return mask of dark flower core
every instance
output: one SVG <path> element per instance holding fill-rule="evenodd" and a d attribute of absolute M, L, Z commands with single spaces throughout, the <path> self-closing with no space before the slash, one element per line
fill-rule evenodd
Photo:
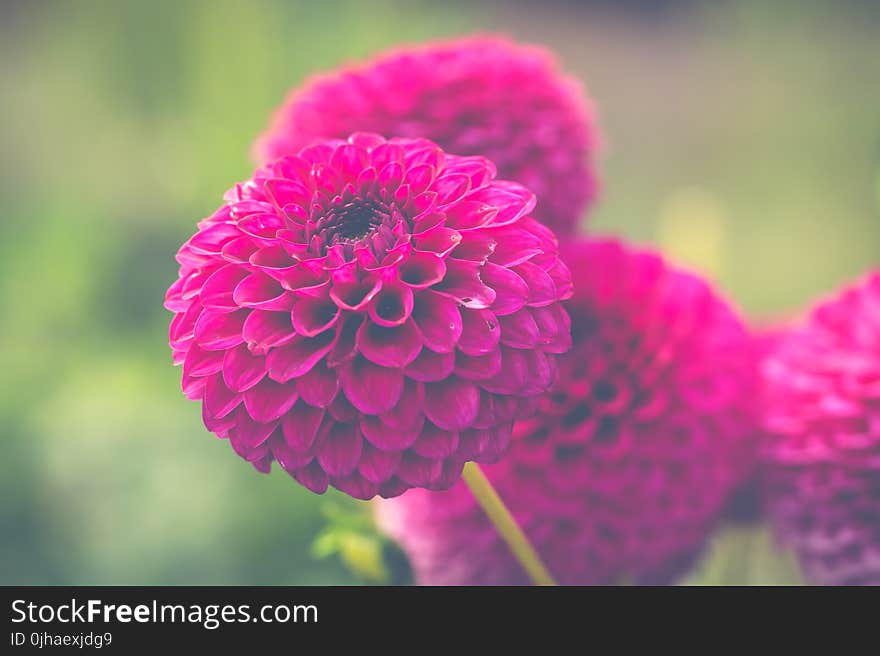
<path fill-rule="evenodd" d="M 312 239 L 315 248 L 322 256 L 330 248 L 337 245 L 342 246 L 345 256 L 350 258 L 356 248 L 363 247 L 370 249 L 377 258 L 381 258 L 396 241 L 392 230 L 397 223 L 405 218 L 394 205 L 388 205 L 377 199 L 357 197 L 340 206 L 329 208 L 326 213 L 315 221 Z"/>
<path fill-rule="evenodd" d="M 328 231 L 336 228 L 332 239 L 355 241 L 364 237 L 374 229 L 383 223 L 383 219 L 391 218 L 389 213 L 383 212 L 373 204 L 360 201 L 354 201 L 345 206 L 338 214 L 336 226 L 328 226 Z"/>

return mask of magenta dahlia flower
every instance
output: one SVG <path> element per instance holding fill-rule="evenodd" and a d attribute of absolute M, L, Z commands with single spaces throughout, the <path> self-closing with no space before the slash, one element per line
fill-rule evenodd
<path fill-rule="evenodd" d="M 355 497 L 394 496 L 410 487 L 447 488 L 459 477 L 464 461 L 493 462 L 507 447 L 514 415 L 531 407 L 528 399 L 548 389 L 556 373 L 555 355 L 570 348 L 569 318 L 558 301 L 570 296 L 570 273 L 559 259 L 554 234 L 529 216 L 535 197 L 519 184 L 495 180 L 495 168 L 486 158 L 449 156 L 431 142 L 357 134 L 346 140 L 313 145 L 256 171 L 254 178 L 228 191 L 225 204 L 199 224 L 198 232 L 178 251 L 179 277 L 167 292 L 166 305 L 175 315 L 169 330 L 175 363 L 183 364 L 183 390 L 189 398 L 203 400 L 204 423 L 262 472 L 275 460 L 301 484 L 320 494 L 329 484 Z"/>
<path fill-rule="evenodd" d="M 776 339 L 774 350 L 764 359 L 762 367 L 767 435 L 763 455 L 767 508 L 777 527 L 781 538 L 796 550 L 808 578 L 821 585 L 880 584 L 880 271 L 817 306 L 804 321 L 792 327 L 783 339 Z"/>
<path fill-rule="evenodd" d="M 566 304 L 572 319 L 573 349 L 559 360 L 560 376 L 557 385 L 539 400 L 539 413 L 515 425 L 512 448 L 504 460 L 484 469 L 555 577 L 563 584 L 604 584 L 624 581 L 667 582 L 696 556 L 728 495 L 748 467 L 754 432 L 751 398 L 755 387 L 755 367 L 746 330 L 728 306 L 701 279 L 668 267 L 656 254 L 630 250 L 613 241 L 574 243 L 562 252 L 572 268 L 575 296 Z M 377 506 L 378 522 L 409 554 L 418 580 L 424 584 L 526 584 L 527 579 L 461 482 L 448 491 L 422 495 L 419 489 Z"/>
<path fill-rule="evenodd" d="M 302 88 L 293 91 L 276 114 L 272 125 L 254 146 L 257 157 L 262 163 L 296 151 L 318 138 L 344 138 L 351 132 L 364 130 L 387 135 L 430 138 L 449 152 L 467 155 L 482 155 L 494 161 L 502 178 L 518 181 L 537 195 L 538 203 L 534 216 L 562 235 L 571 232 L 598 189 L 591 161 L 599 143 L 592 110 L 576 80 L 560 73 L 552 55 L 541 47 L 520 45 L 499 37 L 471 37 L 390 51 L 365 64 L 310 78 Z"/>

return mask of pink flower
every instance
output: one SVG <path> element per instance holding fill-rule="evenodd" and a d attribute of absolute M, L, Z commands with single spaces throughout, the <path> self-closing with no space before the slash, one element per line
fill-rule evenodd
<path fill-rule="evenodd" d="M 321 493 L 330 485 L 358 498 L 396 495 L 410 487 L 447 488 L 459 477 L 464 461 L 493 462 L 507 449 L 514 413 L 530 408 L 529 399 L 551 386 L 556 370 L 554 355 L 570 347 L 569 320 L 559 301 L 570 295 L 570 274 L 558 257 L 555 237 L 529 216 L 535 197 L 519 184 L 495 181 L 495 168 L 486 158 L 449 156 L 431 142 L 357 134 L 345 141 L 326 141 L 257 170 L 252 179 L 229 190 L 224 203 L 178 251 L 179 277 L 167 292 L 166 307 L 175 313 L 169 332 L 175 363 L 183 365 L 183 390 L 189 398 L 202 400 L 205 425 L 260 471 L 268 471 L 273 459 L 308 489 Z"/>
<path fill-rule="evenodd" d="M 667 582 L 695 557 L 730 492 L 749 467 L 754 431 L 750 402 L 755 380 L 750 341 L 740 321 L 703 280 L 669 267 L 655 254 L 630 250 L 613 241 L 575 243 L 562 251 L 572 267 L 575 295 L 567 305 L 572 318 L 573 350 L 559 360 L 560 382 L 540 399 L 538 415 L 516 423 L 512 448 L 503 461 L 484 469 L 554 575 L 564 584 L 613 584 L 627 578 L 643 582 Z M 426 584 L 525 584 L 527 579 L 461 482 L 447 492 L 427 494 L 418 489 L 378 506 L 379 523 L 401 544 L 410 557 L 419 582 Z"/>
<path fill-rule="evenodd" d="M 382 134 L 431 138 L 449 152 L 485 156 L 494 161 L 502 178 L 519 181 L 537 195 L 538 203 L 534 216 L 562 235 L 573 231 L 588 202 L 596 196 L 597 184 L 592 163 L 599 141 L 593 113 L 577 80 L 559 73 L 553 56 L 541 47 L 520 45 L 500 37 L 472 37 L 400 49 L 386 53 L 369 62 L 309 79 L 303 87 L 292 92 L 276 114 L 272 125 L 254 147 L 260 162 L 295 152 L 320 137 L 343 138 L 353 131 L 366 130 Z"/>
<path fill-rule="evenodd" d="M 765 421 L 768 434 L 763 451 L 766 498 L 770 513 L 782 538 L 795 549 L 809 579 L 820 584 L 880 584 L 880 271 L 817 306 L 803 321 L 792 327 L 783 338 L 778 338 L 762 366 L 766 406 Z"/>

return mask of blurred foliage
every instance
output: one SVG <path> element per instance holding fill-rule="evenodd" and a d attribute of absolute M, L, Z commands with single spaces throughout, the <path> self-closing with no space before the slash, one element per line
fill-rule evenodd
<path fill-rule="evenodd" d="M 877 169 L 875 184 L 876 202 L 877 212 L 879 218 L 880 216 L 880 146 L 878 146 Z"/>
<path fill-rule="evenodd" d="M 364 583 L 379 585 L 404 585 L 412 582 L 412 573 L 405 555 L 395 543 L 379 532 L 373 518 L 370 504 L 352 501 L 344 507 L 338 504 L 326 504 L 323 510 L 328 524 L 316 538 L 311 551 L 318 558 L 338 557 L 345 566 Z"/>
<path fill-rule="evenodd" d="M 476 30 L 498 30 L 557 48 L 567 68 L 587 81 L 608 139 L 602 162 L 605 193 L 592 221 L 595 229 L 659 244 L 682 261 L 706 272 L 755 316 L 786 313 L 877 262 L 880 245 L 878 160 L 880 31 L 876 7 L 857 2 L 628 3 L 624 10 L 611 3 L 435 3 L 380 0 L 376 2 L 188 1 L 129 2 L 60 0 L 0 4 L 0 106 L 0 185 L 5 213 L 0 225 L 0 391 L 0 584 L 338 584 L 407 579 L 401 556 L 364 526 L 327 526 L 320 508 L 328 502 L 295 485 L 281 470 L 261 477 L 201 426 L 198 405 L 183 400 L 165 340 L 169 315 L 162 307 L 164 291 L 175 275 L 174 251 L 233 183 L 249 174 L 249 146 L 287 90 L 310 72 L 365 56 L 387 45 Z M 782 577 L 769 565 L 748 580 L 775 582 Z M 749 553 L 773 553 L 768 541 L 757 541 Z M 315 558 L 310 548 L 319 533 L 317 552 L 341 557 Z M 349 501 L 331 492 L 331 503 Z"/>
<path fill-rule="evenodd" d="M 682 581 L 684 585 L 804 585 L 794 557 L 790 552 L 779 548 L 766 527 L 731 524 L 720 529 L 710 542 L 706 555 Z"/>

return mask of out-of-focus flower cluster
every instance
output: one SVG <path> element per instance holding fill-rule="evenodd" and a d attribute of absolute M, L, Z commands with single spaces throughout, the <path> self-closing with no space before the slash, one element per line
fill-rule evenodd
<path fill-rule="evenodd" d="M 290 93 L 253 147 L 260 166 L 248 180 L 234 186 L 178 253 L 179 272 L 166 297 L 174 362 L 182 365 L 184 394 L 201 403 L 205 425 L 261 472 L 276 462 L 297 481 L 318 494 L 332 486 L 356 498 L 386 497 L 376 505 L 379 524 L 408 554 L 419 582 L 429 584 L 517 584 L 528 580 L 460 477 L 465 462 L 481 462 L 521 527 L 561 583 L 671 582 L 693 562 L 720 521 L 745 498 L 752 517 L 765 507 L 785 543 L 794 547 L 813 582 L 880 583 L 880 275 L 867 278 L 792 327 L 752 332 L 712 285 L 651 252 L 608 239 L 574 236 L 597 192 L 596 155 L 600 140 L 591 103 L 546 49 L 483 36 L 397 49 L 365 63 L 314 76 Z"/>

